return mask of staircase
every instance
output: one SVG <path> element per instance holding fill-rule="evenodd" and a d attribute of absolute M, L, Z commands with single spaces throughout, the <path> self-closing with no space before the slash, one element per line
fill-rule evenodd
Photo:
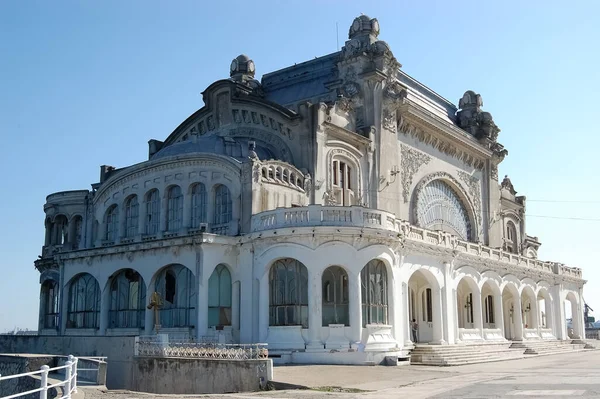
<path fill-rule="evenodd" d="M 586 343 L 583 341 L 573 341 L 569 340 L 565 341 L 553 340 L 530 340 L 526 341 L 514 341 L 509 348 L 517 350 L 523 350 L 525 355 L 543 355 L 563 353 L 567 352 L 580 351 L 586 348 Z"/>
<path fill-rule="evenodd" d="M 488 362 L 524 358 L 524 349 L 511 349 L 511 342 L 503 343 L 468 344 L 448 345 L 425 345 L 417 344 L 415 348 L 411 353 L 411 364 L 416 365 L 450 366 Z"/>

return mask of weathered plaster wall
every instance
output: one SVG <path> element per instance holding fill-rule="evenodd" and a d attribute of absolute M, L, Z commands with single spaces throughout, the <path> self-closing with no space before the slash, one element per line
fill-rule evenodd
<path fill-rule="evenodd" d="M 268 359 L 260 360 L 223 360 L 201 359 L 159 358 L 151 358 L 139 357 L 134 359 L 133 375 L 134 379 L 133 390 L 161 394 L 191 394 L 214 393 L 247 392 L 260 390 L 261 385 L 272 378 L 272 360 Z"/>

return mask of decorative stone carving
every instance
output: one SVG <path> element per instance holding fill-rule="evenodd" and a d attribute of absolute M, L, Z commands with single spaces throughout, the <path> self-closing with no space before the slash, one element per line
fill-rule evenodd
<path fill-rule="evenodd" d="M 333 190 L 332 189 L 328 189 L 323 195 L 324 203 L 324 205 L 332 206 L 333 205 L 337 205 L 337 202 L 335 194 Z"/>
<path fill-rule="evenodd" d="M 483 103 L 481 96 L 470 90 L 465 92 L 463 96 L 459 101 L 459 108 L 461 109 L 457 114 L 459 125 L 462 129 L 468 132 L 479 139 L 486 139 L 492 142 L 496 142 L 498 137 L 500 130 L 493 121 L 492 115 L 488 112 L 485 112 L 481 110 Z"/>
<path fill-rule="evenodd" d="M 396 133 L 396 110 L 391 110 L 387 108 L 384 108 L 382 118 L 382 124 L 383 128 L 390 131 L 394 133 Z"/>
<path fill-rule="evenodd" d="M 485 165 L 485 161 L 475 157 L 466 151 L 463 151 L 457 148 L 456 145 L 445 141 L 411 123 L 404 117 L 401 114 L 399 118 L 398 128 L 401 133 L 411 136 L 441 152 L 457 159 L 469 166 L 479 169 L 483 169 Z"/>
<path fill-rule="evenodd" d="M 493 164 L 491 167 L 491 174 L 490 178 L 497 182 L 498 179 L 498 169 L 497 165 Z"/>
<path fill-rule="evenodd" d="M 508 190 L 512 195 L 516 195 L 517 192 L 516 191 L 511 181 L 507 175 L 506 174 L 502 182 L 501 183 L 501 188 L 504 189 Z"/>
<path fill-rule="evenodd" d="M 465 183 L 468 188 L 469 194 L 473 202 L 475 216 L 479 232 L 483 231 L 482 230 L 481 225 L 482 218 L 481 191 L 481 185 L 480 180 L 473 176 L 459 169 L 457 172 L 459 179 Z"/>
<path fill-rule="evenodd" d="M 431 161 L 431 157 L 406 145 L 401 145 L 401 172 L 402 194 L 405 203 L 408 203 L 410 198 L 410 190 L 414 175 L 422 165 L 426 165 Z"/>
<path fill-rule="evenodd" d="M 307 173 L 304 178 L 304 188 L 303 186 L 304 191 L 308 194 L 312 192 L 313 188 L 312 179 L 311 175 L 308 173 Z"/>

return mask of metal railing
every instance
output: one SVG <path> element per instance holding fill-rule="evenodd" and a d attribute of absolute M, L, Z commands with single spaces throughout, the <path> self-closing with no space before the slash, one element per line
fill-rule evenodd
<path fill-rule="evenodd" d="M 2 397 L 0 399 L 10 399 L 24 396 L 39 392 L 39 399 L 47 399 L 48 395 L 48 390 L 54 388 L 63 386 L 63 396 L 54 399 L 70 399 L 74 393 L 77 393 L 77 372 L 78 358 L 69 355 L 68 360 L 65 365 L 52 368 L 46 365 L 43 365 L 40 370 L 36 371 L 6 376 L 0 376 L 0 382 L 25 377 L 31 377 L 40 376 L 40 387 L 38 388 Z M 50 373 L 62 372 L 63 369 L 66 377 L 62 380 L 54 384 L 48 385 L 48 377 Z"/>

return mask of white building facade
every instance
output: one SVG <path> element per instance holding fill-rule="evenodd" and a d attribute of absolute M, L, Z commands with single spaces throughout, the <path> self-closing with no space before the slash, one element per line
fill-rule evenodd
<path fill-rule="evenodd" d="M 87 190 L 60 192 L 48 196 L 44 207 L 46 235 L 41 257 L 34 263 L 41 273 L 40 333 L 51 335 L 150 335 L 157 331 L 203 339 L 207 337 L 238 343 L 267 342 L 271 352 L 299 362 L 355 363 L 408 353 L 416 343 L 457 344 L 570 338 L 566 328 L 565 303 L 569 304 L 573 318 L 572 338 L 584 338 L 582 270 L 536 259 L 540 241 L 526 233 L 526 197 L 518 196 L 508 177 L 498 184 L 498 165 L 508 153 L 498 141 L 499 130 L 476 92 L 467 91 L 456 106 L 402 72 L 388 45 L 378 39 L 379 23 L 363 15 L 353 21 L 345 47 L 339 52 L 264 75 L 260 82 L 254 79 L 255 63 L 244 55 L 232 60 L 229 79 L 216 81 L 203 92 L 204 105 L 162 141 L 150 140 L 148 161 L 122 168 L 101 166 L 100 181 Z M 419 325 L 415 335 L 411 330 L 411 320 Z"/>

